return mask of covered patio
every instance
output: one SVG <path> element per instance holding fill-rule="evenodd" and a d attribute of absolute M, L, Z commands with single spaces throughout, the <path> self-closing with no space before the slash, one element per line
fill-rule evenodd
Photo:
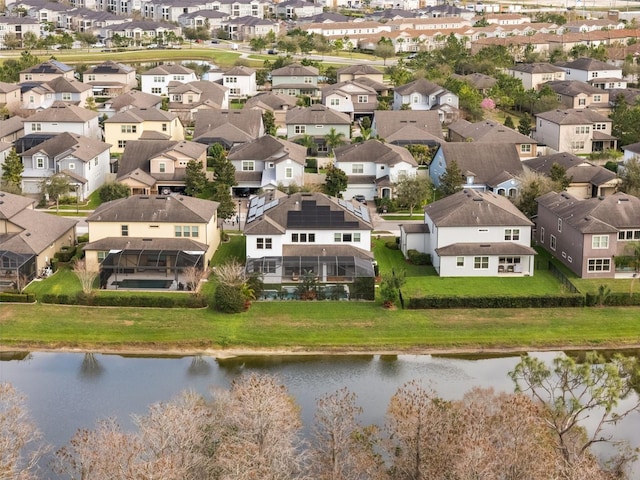
<path fill-rule="evenodd" d="M 20 289 L 25 286 L 37 276 L 36 262 L 37 258 L 35 254 L 30 253 L 19 253 L 6 250 L 0 250 L 0 291 L 7 290 Z"/>

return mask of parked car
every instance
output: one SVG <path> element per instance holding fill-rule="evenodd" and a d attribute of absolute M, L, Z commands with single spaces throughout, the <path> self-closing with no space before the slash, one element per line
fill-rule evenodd
<path fill-rule="evenodd" d="M 158 48 L 158 44 L 153 43 L 146 46 L 147 49 L 153 49 Z"/>
<path fill-rule="evenodd" d="M 92 48 L 104 48 L 107 46 L 103 43 L 101 42 L 97 42 L 92 45 Z"/>
<path fill-rule="evenodd" d="M 270 49 L 266 52 L 270 55 L 277 55 L 278 53 L 279 52 L 275 49 Z"/>
<path fill-rule="evenodd" d="M 367 204 L 366 199 L 364 195 L 355 195 L 354 194 L 353 199 L 365 205 Z"/>

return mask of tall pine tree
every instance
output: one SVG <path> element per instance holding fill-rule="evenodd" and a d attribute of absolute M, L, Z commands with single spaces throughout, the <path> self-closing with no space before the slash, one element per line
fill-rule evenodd
<path fill-rule="evenodd" d="M 14 149 L 11 150 L 2 166 L 2 183 L 10 187 L 13 191 L 21 189 L 22 174 L 24 169 L 21 159 Z"/>

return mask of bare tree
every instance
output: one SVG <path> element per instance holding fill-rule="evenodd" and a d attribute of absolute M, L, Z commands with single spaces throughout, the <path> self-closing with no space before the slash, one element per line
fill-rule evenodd
<path fill-rule="evenodd" d="M 301 425 L 298 407 L 283 385 L 272 376 L 251 374 L 233 381 L 230 392 L 217 392 L 213 401 L 218 404 L 218 412 L 226 412 L 220 422 L 215 422 L 220 432 L 216 452 L 216 463 L 221 472 L 220 480 L 273 480 L 304 479 L 303 470 L 303 442 L 300 435 Z"/>
<path fill-rule="evenodd" d="M 234 258 L 224 264 L 220 265 L 215 268 L 215 273 L 220 283 L 231 286 L 240 287 L 246 282 L 247 278 L 245 272 L 244 266 L 241 264 Z"/>
<path fill-rule="evenodd" d="M 42 435 L 29 416 L 26 406 L 26 398 L 9 383 L 0 383 L 0 480 L 34 480 L 39 478 L 37 463 L 50 448 L 41 441 Z"/>
<path fill-rule="evenodd" d="M 398 480 L 423 480 L 439 478 L 447 478 L 456 450 L 457 426 L 455 411 L 452 404 L 437 397 L 414 380 L 403 385 L 391 398 L 387 412 L 386 428 L 388 433 L 388 442 L 387 449 L 391 463 L 391 477 Z"/>
<path fill-rule="evenodd" d="M 183 274 L 187 282 L 188 289 L 192 291 L 196 295 L 200 292 L 201 288 L 201 282 L 208 279 L 209 275 L 211 271 L 209 268 L 204 268 L 196 266 L 190 266 L 183 269 Z"/>
<path fill-rule="evenodd" d="M 79 259 L 74 262 L 73 269 L 74 274 L 77 276 L 80 282 L 83 293 L 88 295 L 92 292 L 95 279 L 100 272 L 88 269 L 85 259 Z"/>
<path fill-rule="evenodd" d="M 350 480 L 381 479 L 386 478 L 383 459 L 374 451 L 379 441 L 378 430 L 374 426 L 364 427 L 358 422 L 358 417 L 362 412 L 362 408 L 356 405 L 356 394 L 344 388 L 334 393 L 326 395 L 317 401 L 314 432 L 314 440 L 310 453 L 310 473 L 312 478 L 319 480 Z"/>

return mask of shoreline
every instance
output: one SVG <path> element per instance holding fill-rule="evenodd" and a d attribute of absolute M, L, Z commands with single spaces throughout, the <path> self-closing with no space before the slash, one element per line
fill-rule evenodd
<path fill-rule="evenodd" d="M 322 349 L 316 350 L 298 349 L 250 349 L 246 348 L 212 349 L 167 348 L 168 349 L 134 347 L 106 348 L 93 347 L 89 348 L 75 347 L 11 347 L 0 345 L 0 354 L 4 354 L 21 352 L 102 354 L 109 355 L 175 357 L 205 356 L 220 360 L 252 356 L 325 356 L 380 355 L 384 356 L 405 355 L 429 355 L 444 356 L 467 355 L 521 355 L 530 352 L 579 351 L 613 351 L 640 350 L 640 344 L 630 344 L 628 345 L 602 345 L 594 346 L 590 345 L 578 346 L 574 345 L 562 347 L 558 346 L 536 347 L 532 346 L 484 348 L 416 348 L 389 350 L 361 349 Z"/>

